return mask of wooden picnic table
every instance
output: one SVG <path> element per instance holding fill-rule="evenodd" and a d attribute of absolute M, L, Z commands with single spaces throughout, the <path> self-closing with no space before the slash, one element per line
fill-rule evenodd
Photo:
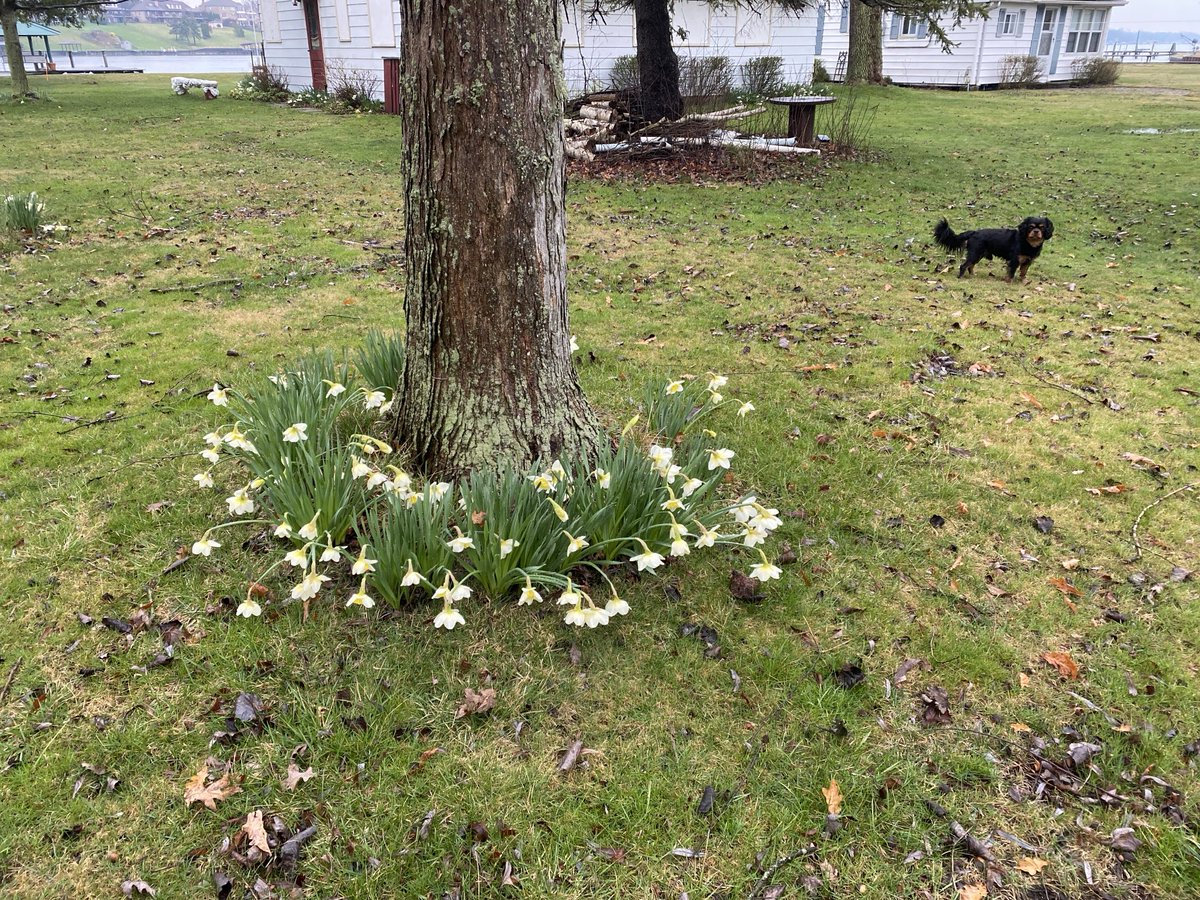
<path fill-rule="evenodd" d="M 789 110 L 788 135 L 795 138 L 798 146 L 814 146 L 815 110 L 818 105 L 836 102 L 836 98 L 828 96 L 803 95 L 785 97 L 769 98 L 768 102 L 778 105 L 786 105 Z"/>

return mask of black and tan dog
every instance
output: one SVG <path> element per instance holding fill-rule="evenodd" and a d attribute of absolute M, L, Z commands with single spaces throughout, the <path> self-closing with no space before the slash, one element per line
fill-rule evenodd
<path fill-rule="evenodd" d="M 966 257 L 959 270 L 959 277 L 972 272 L 979 260 L 997 257 L 1005 260 L 1007 264 L 1007 281 L 1011 281 L 1017 272 L 1024 280 L 1030 263 L 1040 255 L 1044 242 L 1052 237 L 1054 229 L 1051 220 L 1041 217 L 1026 217 L 1016 229 L 991 228 L 974 230 L 956 234 L 950 227 L 946 219 L 942 219 L 934 229 L 934 237 L 937 243 L 949 250 L 954 251 L 966 248 Z"/>

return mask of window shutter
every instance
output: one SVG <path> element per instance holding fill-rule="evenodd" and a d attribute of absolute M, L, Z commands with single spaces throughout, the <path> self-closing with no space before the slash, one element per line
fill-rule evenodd
<path fill-rule="evenodd" d="M 896 39 L 899 37 L 901 22 L 901 15 L 893 13 L 890 29 L 890 39 Z"/>
<path fill-rule="evenodd" d="M 1026 10 L 1022 9 L 1019 13 L 1017 24 L 1016 36 L 1019 38 L 1023 35 L 1023 29 L 1026 16 Z"/>
<path fill-rule="evenodd" d="M 997 18 L 996 37 L 1002 37 L 1004 33 L 1004 27 L 1006 14 L 1006 10 L 1000 7 L 997 11 Z"/>
<path fill-rule="evenodd" d="M 817 6 L 817 27 L 814 48 L 814 55 L 818 56 L 821 55 L 823 46 L 823 37 L 826 17 L 825 10 L 825 6 L 822 4 Z"/>
<path fill-rule="evenodd" d="M 848 33 L 849 17 L 849 0 L 843 0 L 841 7 L 839 30 L 842 33 Z"/>
<path fill-rule="evenodd" d="M 926 21 L 922 20 L 918 25 L 917 37 L 922 38 L 927 37 L 929 29 Z"/>

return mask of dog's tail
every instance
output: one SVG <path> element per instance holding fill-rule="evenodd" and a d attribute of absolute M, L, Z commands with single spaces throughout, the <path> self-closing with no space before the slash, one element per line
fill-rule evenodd
<path fill-rule="evenodd" d="M 944 218 L 935 226 L 934 233 L 935 242 L 949 250 L 958 250 L 965 246 L 970 232 L 966 232 L 962 234 L 956 234 L 950 227 L 947 220 Z"/>

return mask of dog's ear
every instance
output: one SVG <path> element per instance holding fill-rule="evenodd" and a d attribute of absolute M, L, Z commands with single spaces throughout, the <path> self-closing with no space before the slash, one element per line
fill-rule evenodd
<path fill-rule="evenodd" d="M 1046 241 L 1053 236 L 1054 230 L 1053 222 L 1047 218 L 1042 218 L 1043 228 L 1043 236 Z"/>

